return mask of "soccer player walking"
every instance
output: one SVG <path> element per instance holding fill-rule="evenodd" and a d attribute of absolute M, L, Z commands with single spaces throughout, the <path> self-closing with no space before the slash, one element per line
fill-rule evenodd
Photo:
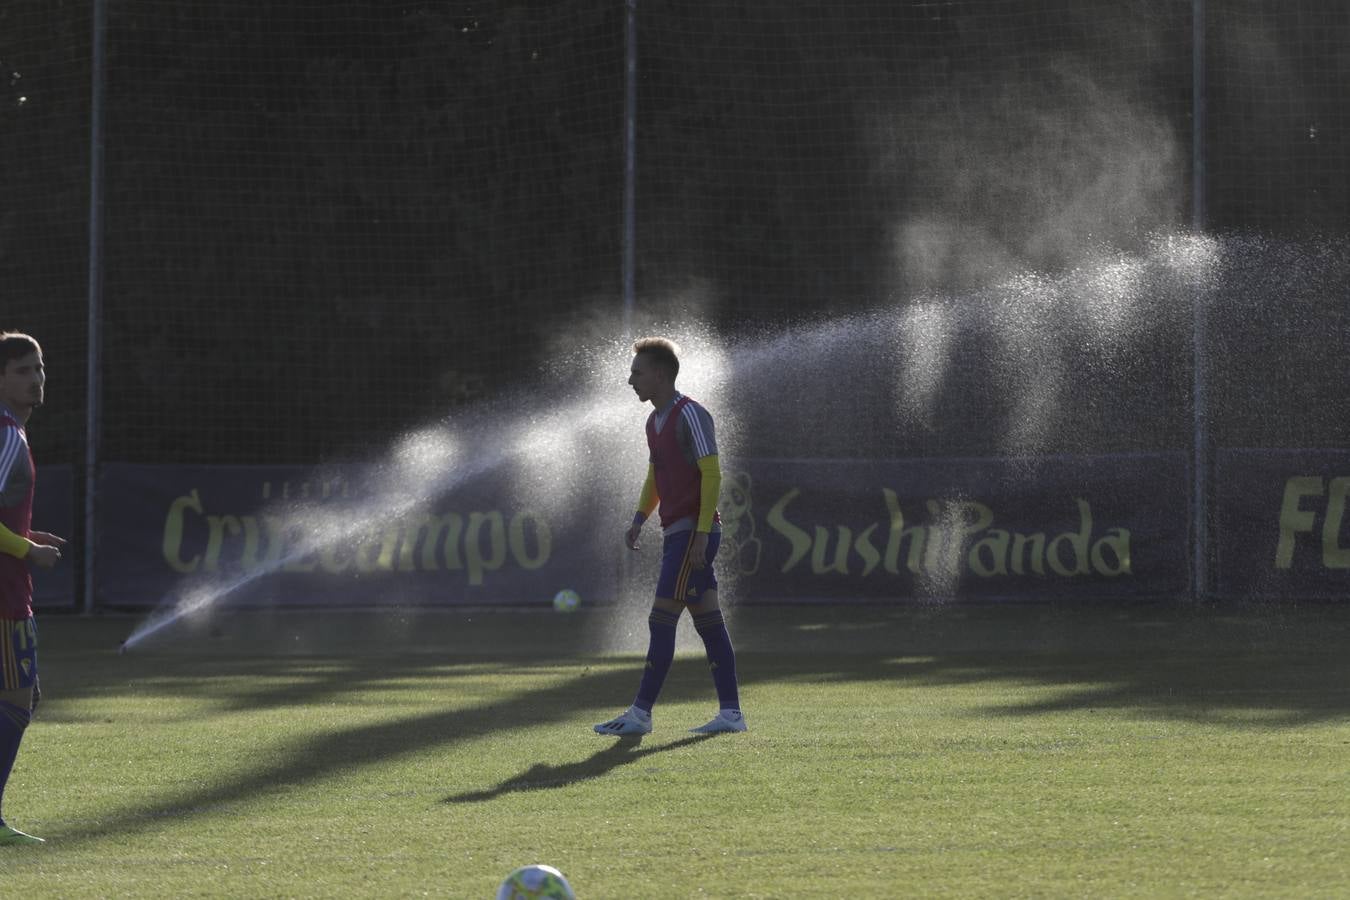
<path fill-rule="evenodd" d="M 649 623 L 650 641 L 644 670 L 634 703 L 617 717 L 593 727 L 597 733 L 622 736 L 651 733 L 652 709 L 674 659 L 677 622 L 686 606 L 705 647 L 721 709 L 707 724 L 690 730 L 696 733 L 742 732 L 748 729 L 739 705 L 735 655 L 719 605 L 713 563 L 720 541 L 720 518 L 716 507 L 721 477 L 712 417 L 699 403 L 675 390 L 679 366 L 677 345 L 665 338 L 645 338 L 635 342 L 629 382 L 640 400 L 654 406 L 645 428 L 651 456 L 637 511 L 624 539 L 630 549 L 637 550 L 643 522 L 659 507 L 663 541 L 662 563 Z"/>
<path fill-rule="evenodd" d="M 16 333 L 4 333 L 0 335 L 0 813 L 3 813 L 3 794 L 26 729 L 41 697 L 37 663 L 37 634 L 32 608 L 32 584 L 27 564 L 51 568 L 60 560 L 64 539 L 31 529 L 31 516 L 36 472 L 25 429 L 32 411 L 44 402 L 45 373 L 40 347 L 32 337 Z M 42 839 L 24 833 L 6 824 L 0 815 L 0 845 L 43 843 Z"/>

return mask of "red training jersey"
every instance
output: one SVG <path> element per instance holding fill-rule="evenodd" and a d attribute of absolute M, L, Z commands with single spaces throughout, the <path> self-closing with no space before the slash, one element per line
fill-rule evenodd
<path fill-rule="evenodd" d="M 662 529 L 667 528 L 686 518 L 697 519 L 701 511 L 702 474 L 695 461 L 691 460 L 679 441 L 679 432 L 685 406 L 694 402 L 689 397 L 681 396 L 666 417 L 662 428 L 658 431 L 656 425 L 657 415 L 654 411 L 647 420 L 646 433 L 655 479 L 656 490 L 660 499 L 659 512 Z M 719 521 L 715 512 L 713 521 Z"/>

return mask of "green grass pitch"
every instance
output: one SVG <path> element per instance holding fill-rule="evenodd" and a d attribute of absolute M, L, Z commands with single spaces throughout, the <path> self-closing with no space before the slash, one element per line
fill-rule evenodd
<path fill-rule="evenodd" d="M 520 863 L 547 862 L 565 871 L 581 898 L 1344 896 L 1350 864 L 1350 609 L 1328 606 L 1233 611 L 1171 607 L 927 606 L 739 609 L 732 619 L 750 733 L 701 739 L 686 732 L 714 712 L 714 695 L 701 653 L 679 656 L 656 712 L 656 733 L 638 742 L 615 742 L 589 730 L 632 699 L 641 658 L 599 654 L 594 638 L 607 613 L 234 613 L 119 657 L 114 650 L 135 619 L 44 616 L 41 622 L 45 695 L 5 798 L 6 819 L 49 840 L 43 847 L 0 848 L 0 875 L 6 897 L 491 897 L 502 877 Z"/>

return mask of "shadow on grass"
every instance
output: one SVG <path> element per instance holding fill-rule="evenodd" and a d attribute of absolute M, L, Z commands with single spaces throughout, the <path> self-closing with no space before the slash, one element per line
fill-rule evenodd
<path fill-rule="evenodd" d="M 1004 683 L 1034 686 L 1025 702 L 985 706 L 981 714 L 1027 716 L 1084 710 L 1116 709 L 1138 716 L 1235 727 L 1295 727 L 1350 716 L 1350 608 L 1329 605 L 1196 607 L 1171 604 L 1087 607 L 1046 604 L 1013 606 L 935 606 L 861 612 L 836 607 L 803 611 L 787 637 L 775 635 L 778 650 L 753 676 L 768 681 L 798 677 L 782 660 L 804 654 L 813 657 L 801 671 L 821 680 L 894 680 L 913 687 Z M 852 653 L 837 654 L 839 643 L 851 644 Z"/>
<path fill-rule="evenodd" d="M 1177 607 L 1080 610 L 1049 607 L 858 608 L 743 610 L 732 623 L 741 653 L 740 675 L 751 706 L 756 684 L 870 682 L 908 687 L 1011 683 L 1033 686 L 1026 704 L 989 706 L 987 714 L 1029 716 L 1081 709 L 1119 708 L 1139 716 L 1219 723 L 1231 727 L 1293 726 L 1350 715 L 1350 613 L 1342 609 L 1260 611 L 1260 615 L 1233 615 Z M 157 826 L 164 818 L 206 815 L 283 787 L 316 781 L 353 767 L 367 766 L 501 732 L 504 722 L 559 725 L 628 700 L 639 681 L 639 664 L 591 673 L 558 637 L 554 618 L 531 619 L 516 614 L 472 635 L 418 631 L 418 643 L 395 655 L 373 643 L 360 627 L 354 644 L 324 646 L 325 654 L 289 656 L 253 640 L 204 646 L 190 643 L 139 661 L 115 656 L 102 636 L 81 647 L 77 632 L 99 630 L 84 619 L 44 623 L 44 644 L 67 648 L 44 656 L 44 672 L 53 672 L 45 710 L 58 716 L 63 697 L 111 696 L 128 688 L 172 697 L 219 698 L 222 678 L 258 682 L 207 711 L 287 707 L 338 701 L 351 691 L 400 687 L 400 679 L 445 677 L 449 696 L 458 674 L 552 666 L 581 670 L 550 687 L 379 724 L 354 726 L 302 740 L 253 771 L 218 784 L 128 805 L 117 815 L 51 835 L 66 845 Z M 649 749 L 609 745 L 578 764 L 534 767 L 501 783 L 445 798 L 445 803 L 485 802 L 509 792 L 586 781 L 654 752 L 692 745 L 697 737 Z M 680 656 L 663 693 L 663 701 L 714 700 L 704 661 Z M 596 738 L 583 718 L 575 723 L 579 742 Z"/>
<path fill-rule="evenodd" d="M 658 746 L 640 747 L 643 737 L 639 735 L 613 739 L 597 735 L 597 739 L 612 742 L 610 746 L 600 750 L 587 759 L 569 764 L 555 766 L 541 763 L 489 789 L 461 793 L 445 798 L 445 803 L 470 803 L 487 801 L 508 793 L 561 787 L 601 777 L 618 768 L 655 754 L 683 748 L 713 738 L 712 734 L 698 734 Z"/>
<path fill-rule="evenodd" d="M 640 668 L 636 663 L 629 669 L 570 677 L 551 687 L 517 694 L 479 705 L 337 730 L 298 741 L 291 748 L 273 753 L 272 761 L 261 761 L 247 774 L 224 780 L 213 786 L 186 790 L 171 798 L 156 798 L 129 804 L 117 814 L 69 829 L 49 828 L 47 836 L 68 848 L 83 842 L 160 826 L 164 818 L 183 819 L 217 813 L 282 788 L 314 782 L 344 770 L 382 764 L 430 749 L 450 746 L 501 732 L 504 722 L 528 723 L 532 727 L 576 720 L 582 710 L 588 713 L 627 702 L 638 683 Z M 612 739 L 593 734 L 588 724 L 577 721 L 577 741 L 604 741 L 607 745 L 587 760 L 557 769 L 581 781 L 649 754 L 696 744 L 702 738 L 691 738 L 633 753 L 628 748 L 611 746 Z M 672 669 L 670 685 L 663 698 L 683 702 L 705 694 L 710 704 L 714 703 L 711 682 L 702 661 L 680 659 Z M 383 669 L 390 678 L 414 674 L 420 667 L 411 661 L 400 667 Z M 508 792 L 517 779 L 509 779 L 496 789 L 498 794 Z M 198 665 L 198 678 L 210 678 L 210 666 Z M 261 672 L 271 668 L 259 659 L 254 663 Z"/>

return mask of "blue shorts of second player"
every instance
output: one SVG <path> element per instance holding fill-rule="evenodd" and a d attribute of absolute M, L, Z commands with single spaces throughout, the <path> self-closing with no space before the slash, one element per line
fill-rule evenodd
<path fill-rule="evenodd" d="M 0 690 L 15 690 L 32 687 L 38 677 L 37 656 L 37 632 L 34 617 L 21 620 L 0 619 Z"/>
<path fill-rule="evenodd" d="M 656 597 L 691 603 L 699 602 L 706 591 L 717 589 L 717 582 L 714 572 L 713 562 L 720 544 L 720 532 L 710 532 L 706 554 L 706 566 L 701 570 L 693 568 L 688 553 L 694 530 L 686 530 L 664 537 L 662 563 L 656 591 Z"/>

